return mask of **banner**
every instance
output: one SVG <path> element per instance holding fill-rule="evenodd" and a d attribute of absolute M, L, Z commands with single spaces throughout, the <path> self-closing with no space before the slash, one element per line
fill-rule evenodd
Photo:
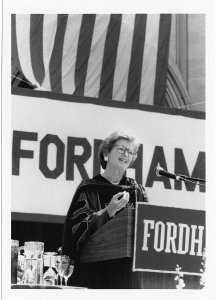
<path fill-rule="evenodd" d="M 136 203 L 135 229 L 134 244 L 133 271 L 146 271 L 172 273 L 176 273 L 175 269 L 178 264 L 182 269 L 181 271 L 186 274 L 200 275 L 200 272 L 203 253 L 205 246 L 205 211 L 169 207 L 165 207 L 143 203 Z"/>
<path fill-rule="evenodd" d="M 185 175 L 205 179 L 205 125 L 204 114 L 180 111 L 176 109 L 168 109 L 142 105 L 137 105 L 110 100 L 102 101 L 92 98 L 65 95 L 56 93 L 44 92 L 17 88 L 13 89 L 12 102 L 12 150 L 12 212 L 58 215 L 65 216 L 75 191 L 81 180 L 93 177 L 104 170 L 99 165 L 98 152 L 99 146 L 103 139 L 113 132 L 119 129 L 129 129 L 140 139 L 141 145 L 137 159 L 132 167 L 127 170 L 127 176 L 134 178 L 145 187 L 150 203 L 156 205 L 205 210 L 205 187 L 170 179 L 166 177 L 157 177 L 154 173 L 154 168 L 159 166 L 172 173 Z"/>

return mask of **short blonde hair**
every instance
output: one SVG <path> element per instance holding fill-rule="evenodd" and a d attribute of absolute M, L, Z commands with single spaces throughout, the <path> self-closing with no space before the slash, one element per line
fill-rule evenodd
<path fill-rule="evenodd" d="M 104 154 L 106 154 L 110 152 L 115 144 L 118 140 L 123 139 L 127 140 L 133 143 L 133 149 L 135 153 L 132 158 L 132 160 L 129 166 L 129 167 L 133 164 L 137 157 L 137 153 L 140 145 L 140 142 L 135 135 L 131 132 L 127 130 L 118 130 L 109 135 L 107 138 L 105 138 L 99 148 L 99 153 L 98 153 L 100 161 L 100 163 L 103 169 L 106 169 L 107 161 L 104 160 Z"/>

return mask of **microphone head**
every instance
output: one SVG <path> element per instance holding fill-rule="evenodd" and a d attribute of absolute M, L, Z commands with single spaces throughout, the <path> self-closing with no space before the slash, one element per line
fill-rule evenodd
<path fill-rule="evenodd" d="M 159 174 L 159 171 L 164 171 L 164 169 L 160 167 L 156 167 L 154 170 L 155 174 L 158 176 L 163 176 Z"/>

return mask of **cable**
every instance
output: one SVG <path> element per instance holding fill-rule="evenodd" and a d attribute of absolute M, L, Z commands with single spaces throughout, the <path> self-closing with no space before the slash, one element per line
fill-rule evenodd
<path fill-rule="evenodd" d="M 201 104 L 205 104 L 205 102 L 198 102 L 200 103 L 196 103 L 183 106 L 177 107 L 179 110 L 181 108 L 193 106 Z"/>
<path fill-rule="evenodd" d="M 38 87 L 37 86 L 31 83 L 26 81 L 21 78 L 17 77 L 13 75 L 11 75 L 11 76 L 24 82 L 34 87 Z"/>

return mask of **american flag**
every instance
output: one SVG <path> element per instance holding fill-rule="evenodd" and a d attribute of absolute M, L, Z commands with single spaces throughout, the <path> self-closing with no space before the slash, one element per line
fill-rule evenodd
<path fill-rule="evenodd" d="M 18 68 L 30 82 L 49 91 L 74 95 L 153 105 L 164 105 L 166 89 L 171 23 L 171 14 L 64 14 L 36 14 L 13 14 L 12 19 L 12 57 Z"/>

